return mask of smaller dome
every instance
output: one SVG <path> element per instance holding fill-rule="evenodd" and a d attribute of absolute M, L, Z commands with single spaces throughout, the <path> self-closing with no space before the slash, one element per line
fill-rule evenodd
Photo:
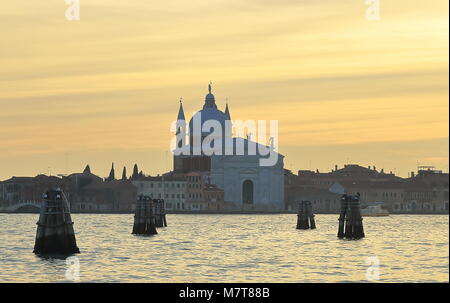
<path fill-rule="evenodd" d="M 215 103 L 215 96 L 210 92 L 206 95 L 205 100 L 205 102 L 203 108 L 204 109 L 210 108 L 215 109 L 217 109 L 217 105 Z"/>
<path fill-rule="evenodd" d="M 203 109 L 211 108 L 216 109 L 217 109 L 217 107 L 215 103 L 215 98 L 213 94 L 212 95 L 212 91 L 211 82 L 208 86 L 208 91 L 210 92 L 206 95 L 205 99 L 205 103 L 203 107 Z"/>

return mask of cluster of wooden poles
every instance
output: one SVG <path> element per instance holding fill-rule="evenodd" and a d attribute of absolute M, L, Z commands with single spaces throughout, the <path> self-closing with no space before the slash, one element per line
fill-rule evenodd
<path fill-rule="evenodd" d="M 341 239 L 345 238 L 347 239 L 356 240 L 365 237 L 360 208 L 360 197 L 359 193 L 356 195 L 350 195 L 344 194 L 341 198 L 341 207 L 340 211 L 338 232 L 337 236 Z M 297 229 L 314 229 L 316 228 L 312 206 L 310 201 L 300 201 L 299 206 L 297 224 Z"/>
<path fill-rule="evenodd" d="M 147 196 L 140 195 L 137 200 L 135 213 L 134 220 L 134 224 L 132 234 L 143 235 L 150 235 L 157 234 L 156 227 L 166 227 L 167 225 L 166 217 L 165 213 L 164 200 L 160 199 L 152 199 L 151 197 Z"/>
<path fill-rule="evenodd" d="M 73 223 L 71 216 L 69 203 L 63 191 L 59 189 L 50 189 L 44 194 L 43 203 L 39 217 L 34 249 L 34 253 L 40 255 L 65 255 L 79 253 L 74 232 Z M 140 195 L 137 200 L 132 234 L 141 235 L 152 235 L 157 234 L 156 227 L 167 227 L 167 223 L 164 202 L 162 199 L 151 199 L 150 197 Z"/>
<path fill-rule="evenodd" d="M 343 238 L 352 239 L 360 239 L 365 237 L 363 226 L 361 213 L 360 208 L 360 195 L 348 195 L 344 194 L 341 199 L 341 207 L 339 221 L 338 237 L 341 239 Z"/>
<path fill-rule="evenodd" d="M 299 203 L 299 207 L 297 225 L 297 229 L 314 229 L 316 228 L 314 216 L 312 209 L 312 205 L 310 201 L 302 201 L 300 202 Z"/>

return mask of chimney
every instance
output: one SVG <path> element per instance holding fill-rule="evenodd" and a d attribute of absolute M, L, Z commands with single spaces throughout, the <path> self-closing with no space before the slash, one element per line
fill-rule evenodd
<path fill-rule="evenodd" d="M 376 166 L 373 166 L 373 170 L 376 171 Z"/>
<path fill-rule="evenodd" d="M 335 165 L 335 171 L 339 170 L 338 169 L 338 165 Z"/>
<path fill-rule="evenodd" d="M 414 178 L 415 177 L 415 173 L 413 172 L 411 172 L 411 178 Z"/>
<path fill-rule="evenodd" d="M 368 166 L 368 169 L 371 170 L 371 166 Z"/>

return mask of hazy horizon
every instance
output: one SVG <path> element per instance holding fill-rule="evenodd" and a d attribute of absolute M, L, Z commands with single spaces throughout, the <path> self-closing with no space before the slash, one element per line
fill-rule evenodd
<path fill-rule="evenodd" d="M 368 22 L 365 17 L 366 6 L 363 0 L 272 1 L 262 0 L 159 1 L 149 0 L 111 1 L 101 0 L 81 1 L 80 21 L 66 21 L 65 16 L 66 4 L 63 0 L 35 1 L 16 0 L 4 3 L 0 14 L 2 33 L 0 88 L 0 181 L 15 176 L 34 176 L 40 173 L 51 174 L 79 172 L 89 163 L 93 173 L 106 177 L 113 161 L 119 176 L 124 165 L 130 174 L 135 163 L 147 174 L 160 174 L 172 169 L 172 155 L 168 152 L 171 137 L 170 124 L 176 117 L 181 96 L 187 120 L 203 105 L 208 83 L 212 80 L 218 108 L 224 110 L 227 98 L 232 119 L 279 120 L 279 150 L 285 157 L 285 168 L 293 170 L 310 169 L 325 172 L 349 163 L 371 166 L 405 177 L 419 165 L 432 165 L 445 172 L 449 171 L 448 64 L 448 2 L 443 0 L 417 1 L 381 1 L 381 20 Z"/>

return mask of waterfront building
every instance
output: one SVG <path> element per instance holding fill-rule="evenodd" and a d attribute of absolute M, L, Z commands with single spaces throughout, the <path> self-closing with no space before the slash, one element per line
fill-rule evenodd
<path fill-rule="evenodd" d="M 218 211 L 225 210 L 226 206 L 224 202 L 224 191 L 213 184 L 206 184 L 205 188 L 203 190 L 204 202 L 205 210 L 210 211 Z"/>
<path fill-rule="evenodd" d="M 166 210 L 186 210 L 186 191 L 187 185 L 186 178 L 182 175 L 174 176 L 176 175 L 166 175 L 162 176 L 141 176 L 132 180 L 132 184 L 137 188 L 138 195 L 144 195 L 149 196 L 154 199 L 164 199 Z"/>
<path fill-rule="evenodd" d="M 337 183 L 344 187 L 348 193 L 360 193 L 362 207 L 378 203 L 393 213 L 449 213 L 448 205 L 449 201 L 448 173 L 429 168 L 419 167 L 418 174 L 412 173 L 410 178 L 400 178 L 391 172 L 385 173 L 383 169 L 378 172 L 375 167 L 366 168 L 355 164 L 349 164 L 340 169 L 336 166 L 331 172 L 322 173 L 318 171 L 299 170 L 297 176 L 286 170 L 285 175 L 286 209 L 296 210 L 297 202 L 303 199 L 313 201 L 313 208 L 315 212 L 337 212 L 339 205 L 339 195 L 331 193 L 329 189 L 333 184 Z"/>
<path fill-rule="evenodd" d="M 65 177 L 70 183 L 68 193 L 68 197 L 71 204 L 71 208 L 73 212 L 94 212 L 117 213 L 126 213 L 134 211 L 134 208 L 137 195 L 137 190 L 129 179 L 121 180 L 114 180 L 114 168 L 108 178 L 104 179 L 92 173 L 88 164 L 82 173 L 75 173 Z"/>
<path fill-rule="evenodd" d="M 135 203 L 137 196 L 137 191 L 130 181 L 124 180 L 113 180 L 115 181 L 96 182 L 86 185 L 71 194 L 71 207 L 74 212 L 85 212 L 92 213 L 90 212 L 109 213 L 129 213 L 134 211 Z"/>
<path fill-rule="evenodd" d="M 0 183 L 0 202 L 1 206 L 5 207 L 19 203 L 41 203 L 42 199 L 42 194 L 50 187 L 58 187 L 62 189 L 67 189 L 68 184 L 67 180 L 54 176 L 47 176 L 41 174 L 35 177 L 15 177 L 15 176 Z"/>
<path fill-rule="evenodd" d="M 67 176 L 53 176 L 39 175 L 35 177 L 13 177 L 0 183 L 0 206 L 5 207 L 19 205 L 20 209 L 25 207 L 27 208 L 39 206 L 42 201 L 42 196 L 44 192 L 50 188 L 59 188 L 63 190 L 70 204 L 71 212 L 92 212 L 119 213 L 132 212 L 135 204 L 137 189 L 132 184 L 130 180 L 104 180 L 100 177 L 92 173 L 88 164 L 82 173 L 74 173 Z"/>
<path fill-rule="evenodd" d="M 225 209 L 224 200 L 224 191 L 215 185 L 210 183 L 210 177 L 208 173 L 202 172 L 192 172 L 186 174 L 187 186 L 187 197 L 186 201 L 187 207 L 190 211 L 216 211 Z"/>
<path fill-rule="evenodd" d="M 340 205 L 340 198 L 338 194 L 332 193 L 328 190 L 333 184 L 337 183 L 343 186 L 348 193 L 354 193 L 359 192 L 361 195 L 361 203 L 363 207 L 367 204 L 382 201 L 389 205 L 394 201 L 400 201 L 403 197 L 403 179 L 396 176 L 391 172 L 385 173 L 383 169 L 378 172 L 375 166 L 366 168 L 356 164 L 348 164 L 341 168 L 337 166 L 330 172 L 323 172 L 307 170 L 299 170 L 298 175 L 294 175 L 290 172 L 285 175 L 290 185 L 286 189 L 288 198 L 286 202 L 289 209 L 295 209 L 297 206 L 297 200 L 301 199 L 311 200 L 314 212 L 338 212 Z"/>
<path fill-rule="evenodd" d="M 197 211 L 204 210 L 205 206 L 203 205 L 204 197 L 203 189 L 204 189 L 207 183 L 208 174 L 205 172 L 191 172 L 186 174 L 187 186 L 187 193 L 186 191 L 187 198 L 186 200 L 187 208 L 193 211 Z"/>
<path fill-rule="evenodd" d="M 223 190 L 208 182 L 210 176 L 202 172 L 192 172 L 185 174 L 176 174 L 172 172 L 159 176 L 142 176 L 133 180 L 132 183 L 137 189 L 138 194 L 146 195 L 156 199 L 164 199 L 167 211 L 184 211 L 188 212 L 203 211 L 215 211 L 223 209 Z"/>
<path fill-rule="evenodd" d="M 436 169 L 431 166 L 420 166 L 417 175 L 415 173 L 411 173 L 410 178 L 406 179 L 405 196 L 402 202 L 394 205 L 395 209 L 405 209 L 411 212 L 442 213 L 449 213 L 449 174 Z"/>

